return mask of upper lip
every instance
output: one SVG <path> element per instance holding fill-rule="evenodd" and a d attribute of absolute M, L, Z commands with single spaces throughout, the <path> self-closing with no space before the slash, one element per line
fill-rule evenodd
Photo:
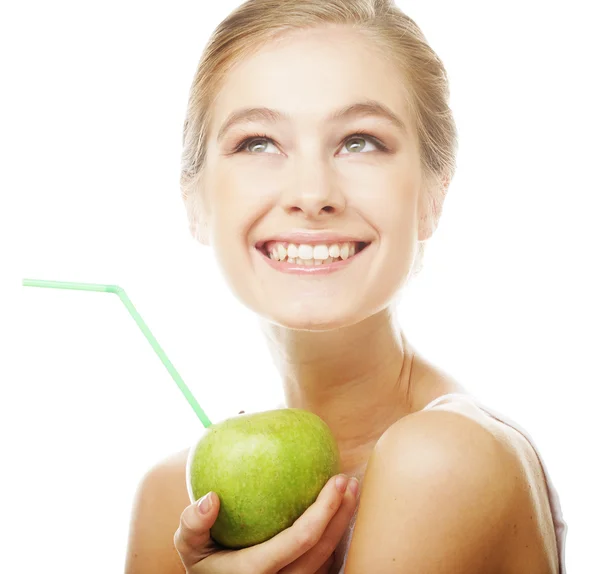
<path fill-rule="evenodd" d="M 299 244 L 326 244 L 352 242 L 370 243 L 370 241 L 364 238 L 349 234 L 343 234 L 330 231 L 314 232 L 299 230 L 274 234 L 263 240 L 259 241 L 256 245 L 257 248 L 262 248 L 264 244 L 270 241 L 278 241 Z"/>

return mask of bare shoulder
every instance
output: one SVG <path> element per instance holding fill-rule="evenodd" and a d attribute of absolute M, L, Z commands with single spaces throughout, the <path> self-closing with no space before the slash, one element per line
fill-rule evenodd
<path fill-rule="evenodd" d="M 423 477 L 432 482 L 443 482 L 447 493 L 452 488 L 475 494 L 474 488 L 480 487 L 482 497 L 488 494 L 498 501 L 497 511 L 502 514 L 510 509 L 506 507 L 513 502 L 519 489 L 519 483 L 523 478 L 520 459 L 512 437 L 499 425 L 490 424 L 489 417 L 480 416 L 468 406 L 463 410 L 459 407 L 444 409 L 432 409 L 415 413 L 396 422 L 382 436 L 375 447 L 393 467 L 400 465 L 404 472 Z"/>
<path fill-rule="evenodd" d="M 498 424 L 469 402 L 457 400 L 445 403 L 432 409 L 418 411 L 395 422 L 378 440 L 378 447 L 408 448 L 417 447 L 419 452 L 424 448 L 436 450 L 438 455 L 450 456 L 455 463 L 467 459 L 471 465 L 473 455 L 486 458 L 490 457 L 505 463 L 514 458 L 514 440 L 506 431 L 506 425 Z M 486 465 L 491 460 L 485 460 Z"/>
<path fill-rule="evenodd" d="M 407 416 L 396 422 L 380 437 L 367 464 L 353 538 L 348 555 L 346 574 L 356 574 L 370 567 L 383 574 L 402 572 L 433 572 L 440 574 L 459 572 L 489 572 L 499 569 L 503 559 L 502 548 L 516 508 L 521 476 L 518 459 L 505 441 L 476 419 L 453 411 L 432 409 Z"/>
<path fill-rule="evenodd" d="M 189 449 L 185 449 L 166 458 L 156 464 L 146 472 L 140 482 L 135 495 L 132 512 L 126 558 L 125 574 L 184 574 L 185 570 L 173 543 L 174 535 L 179 525 L 180 515 L 190 503 L 186 486 L 186 462 Z"/>

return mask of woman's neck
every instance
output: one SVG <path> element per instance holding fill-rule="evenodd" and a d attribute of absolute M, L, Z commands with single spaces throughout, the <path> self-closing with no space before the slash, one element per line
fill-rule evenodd
<path fill-rule="evenodd" d="M 318 415 L 329 425 L 339 445 L 343 471 L 362 465 L 376 442 L 391 424 L 420 407 L 420 402 L 415 400 L 417 390 L 412 372 L 414 354 L 400 330 L 396 328 L 391 314 L 385 310 L 359 323 L 343 329 L 324 331 L 300 331 L 288 329 L 271 323 L 263 325 L 275 363 L 282 377 L 286 407 L 306 409 Z"/>

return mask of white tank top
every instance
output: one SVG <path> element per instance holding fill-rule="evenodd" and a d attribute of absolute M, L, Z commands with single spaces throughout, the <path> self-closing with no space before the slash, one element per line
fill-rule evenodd
<path fill-rule="evenodd" d="M 421 410 L 427 410 L 450 398 L 456 397 L 469 400 L 476 404 L 480 409 L 495 419 L 513 428 L 524 436 L 532 446 L 537 455 L 542 467 L 545 477 L 556 538 L 556 542 L 558 554 L 559 574 L 566 574 L 565 557 L 565 546 L 567 529 L 567 525 L 563 517 L 559 497 L 557 492 L 551 480 L 545 463 L 531 436 L 519 425 L 507 417 L 492 409 L 482 404 L 479 400 L 472 396 L 460 393 L 449 393 L 436 398 Z M 347 552 L 339 573 L 344 574 Z"/>

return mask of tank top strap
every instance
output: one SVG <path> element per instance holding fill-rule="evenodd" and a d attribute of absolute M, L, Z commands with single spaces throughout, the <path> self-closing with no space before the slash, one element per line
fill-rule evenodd
<path fill-rule="evenodd" d="M 451 398 L 458 398 L 462 397 L 467 399 L 471 399 L 470 396 L 463 393 L 448 393 L 443 395 L 442 395 L 433 400 L 425 406 L 422 410 L 426 410 L 430 409 L 447 400 Z"/>

